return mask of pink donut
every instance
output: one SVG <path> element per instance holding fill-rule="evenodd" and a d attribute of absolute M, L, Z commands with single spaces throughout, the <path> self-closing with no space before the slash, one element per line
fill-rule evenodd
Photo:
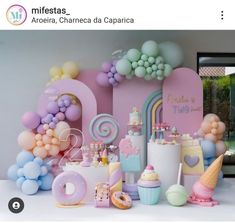
<path fill-rule="evenodd" d="M 58 203 L 64 205 L 73 205 L 77 204 L 85 197 L 87 190 L 87 185 L 85 179 L 78 173 L 74 171 L 65 171 L 57 176 L 54 181 L 52 185 L 52 193 Z M 70 183 L 74 185 L 74 192 L 71 194 L 67 194 L 65 193 L 65 189 L 66 183 Z"/>

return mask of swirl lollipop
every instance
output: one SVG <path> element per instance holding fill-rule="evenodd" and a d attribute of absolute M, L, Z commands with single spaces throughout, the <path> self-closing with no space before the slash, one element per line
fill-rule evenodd
<path fill-rule="evenodd" d="M 113 142 L 117 137 L 119 132 L 119 126 L 117 122 L 112 115 L 106 114 L 99 114 L 92 119 L 89 126 L 89 131 L 92 138 L 96 141 L 101 141 L 105 143 L 105 144 L 109 144 Z"/>

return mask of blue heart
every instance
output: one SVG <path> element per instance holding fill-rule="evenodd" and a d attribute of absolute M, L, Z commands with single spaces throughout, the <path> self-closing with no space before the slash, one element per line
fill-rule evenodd
<path fill-rule="evenodd" d="M 188 166 L 193 167 L 197 165 L 199 161 L 199 157 L 196 155 L 192 156 L 188 155 L 186 155 L 185 154 L 184 159 L 185 162 Z"/>

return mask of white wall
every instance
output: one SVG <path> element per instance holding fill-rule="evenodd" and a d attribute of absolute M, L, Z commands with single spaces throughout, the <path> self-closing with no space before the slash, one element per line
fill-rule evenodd
<path fill-rule="evenodd" d="M 140 47 L 144 40 L 153 39 L 159 42 L 170 40 L 179 43 L 182 47 L 185 53 L 185 66 L 196 69 L 196 52 L 235 52 L 235 31 L 32 31 L 1 31 L 0 34 L 0 102 L 0 137 L 1 141 L 0 148 L 1 153 L 0 158 L 0 179 L 6 178 L 6 172 L 8 167 L 15 162 L 15 158 L 17 154 L 21 149 L 17 144 L 17 135 L 24 129 L 20 121 L 22 114 L 27 111 L 36 110 L 37 101 L 39 96 L 42 92 L 48 79 L 48 71 L 51 66 L 55 64 L 59 65 L 68 60 L 72 60 L 79 61 L 82 69 L 95 68 L 99 69 L 102 62 L 111 58 L 111 53 L 118 49 L 128 49 L 134 47 Z"/>

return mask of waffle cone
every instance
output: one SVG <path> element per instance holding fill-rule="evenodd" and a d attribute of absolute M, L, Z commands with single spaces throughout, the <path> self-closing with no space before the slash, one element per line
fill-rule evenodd
<path fill-rule="evenodd" d="M 217 182 L 218 178 L 222 165 L 223 159 L 223 155 L 221 155 L 211 164 L 201 177 L 200 180 L 200 181 L 202 184 L 210 189 L 215 189 Z"/>

